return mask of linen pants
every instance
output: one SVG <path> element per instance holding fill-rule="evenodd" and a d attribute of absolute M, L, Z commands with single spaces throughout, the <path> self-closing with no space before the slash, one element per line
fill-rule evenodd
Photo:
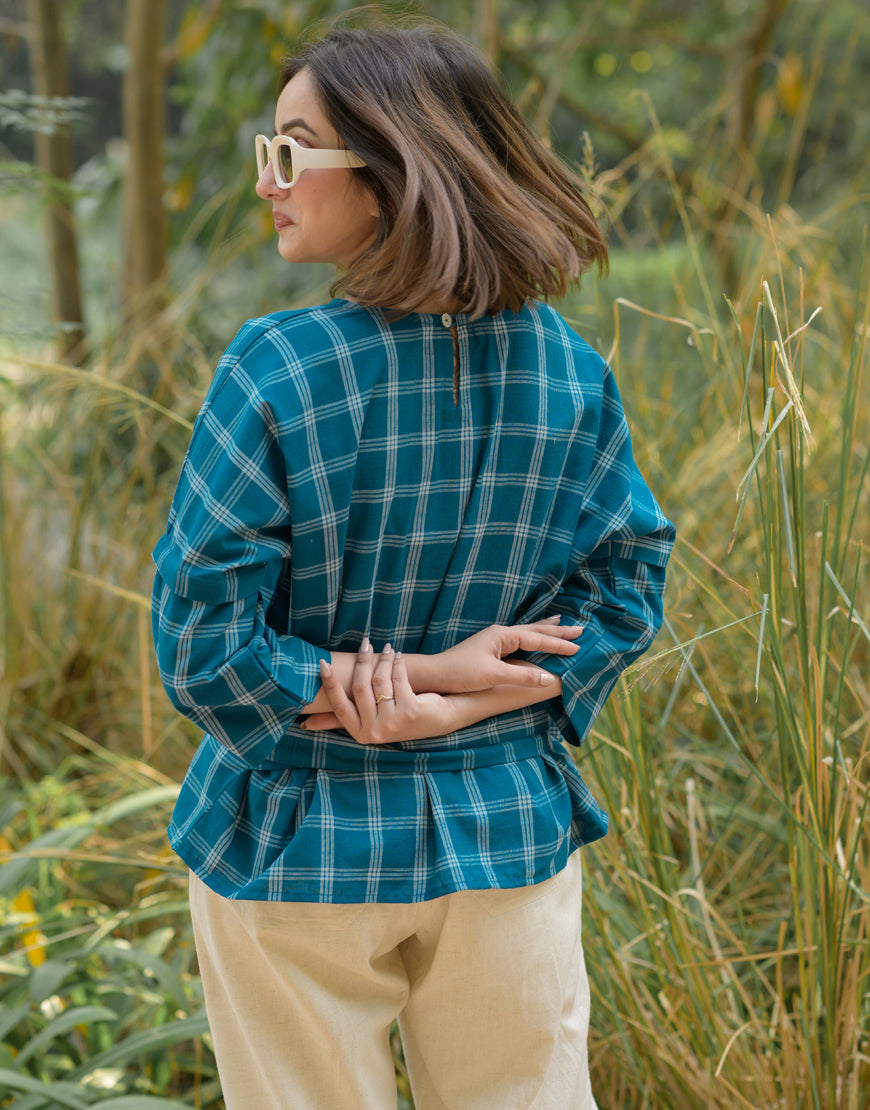
<path fill-rule="evenodd" d="M 461 891 L 425 903 L 335 904 L 225 900 L 191 874 L 191 910 L 207 1009 L 227 1110 L 395 1110 L 398 1096 L 388 1034 L 397 1017 L 416 1110 L 596 1110 L 589 1083 L 586 1042 L 589 1013 L 589 992 L 581 940 L 581 853 L 575 850 L 563 872 L 537 885 L 507 890 Z"/>

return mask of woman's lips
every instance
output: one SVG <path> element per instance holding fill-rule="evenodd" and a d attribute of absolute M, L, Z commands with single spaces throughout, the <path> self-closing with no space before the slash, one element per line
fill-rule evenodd
<path fill-rule="evenodd" d="M 280 230 L 285 227 L 293 225 L 293 221 L 289 218 L 279 213 L 275 212 L 273 215 L 273 221 L 276 230 Z"/>

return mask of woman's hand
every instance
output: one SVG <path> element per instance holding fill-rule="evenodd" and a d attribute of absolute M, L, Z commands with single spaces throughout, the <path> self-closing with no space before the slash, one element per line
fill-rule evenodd
<path fill-rule="evenodd" d="M 482 690 L 504 684 L 525 687 L 543 687 L 554 681 L 554 676 L 543 669 L 519 661 L 510 662 L 505 659 L 519 650 L 571 656 L 579 649 L 574 642 L 582 633 L 582 626 L 560 627 L 558 616 L 529 624 L 509 626 L 493 625 L 437 655 L 425 658 L 431 670 L 424 686 L 414 683 L 417 689 L 430 689 L 443 693 L 458 693 Z"/>
<path fill-rule="evenodd" d="M 313 714 L 306 719 L 306 728 L 315 730 L 343 728 L 360 744 L 384 744 L 413 740 L 421 740 L 444 735 L 463 726 L 453 699 L 433 693 L 415 694 L 409 683 L 404 658 L 387 644 L 377 660 L 367 639 L 357 655 L 352 680 L 353 701 L 348 697 L 333 668 L 325 662 L 321 662 L 321 680 L 334 712 Z"/>

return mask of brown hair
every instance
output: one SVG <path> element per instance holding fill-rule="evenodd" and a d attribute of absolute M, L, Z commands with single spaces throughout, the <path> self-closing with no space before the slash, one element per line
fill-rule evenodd
<path fill-rule="evenodd" d="M 468 45 L 444 28 L 428 23 L 357 28 L 336 27 L 286 61 L 280 75 L 281 89 L 303 68 L 309 72 L 325 114 L 345 146 L 362 157 L 367 166 L 353 171 L 359 183 L 374 193 L 379 209 L 379 231 L 374 241 L 337 281 L 332 290 L 362 303 L 407 313 L 433 300 L 476 316 L 508 308 L 518 311 L 528 298 L 559 296 L 593 263 L 603 272 L 608 262 L 604 237 L 584 194 L 584 182 L 534 136 L 485 63 Z"/>

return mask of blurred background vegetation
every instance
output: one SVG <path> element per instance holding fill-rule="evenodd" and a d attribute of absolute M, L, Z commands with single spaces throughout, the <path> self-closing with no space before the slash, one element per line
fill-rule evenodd
<path fill-rule="evenodd" d="M 611 220 L 612 269 L 559 307 L 614 365 L 630 418 L 639 462 L 680 532 L 669 581 L 666 624 L 650 656 L 627 675 L 577 758 L 611 815 L 611 834 L 586 853 L 585 938 L 595 1003 L 590 1057 L 601 1110 L 760 1107 L 865 1110 L 870 1106 L 870 846 L 866 829 L 870 743 L 870 594 L 862 545 L 868 529 L 870 413 L 866 383 L 870 15 L 863 0 L 475 0 L 433 0 L 425 7 L 379 5 L 384 13 L 429 12 L 474 41 L 499 68 L 527 118 L 592 184 Z M 254 198 L 253 134 L 271 130 L 277 64 L 298 36 L 346 7 L 323 0 L 124 0 L 5 0 L 0 11 L 0 1010 L 0 1106 L 16 1110 L 99 1105 L 107 1110 L 222 1106 L 187 921 L 185 872 L 165 844 L 164 825 L 197 736 L 163 698 L 150 654 L 150 549 L 161 533 L 189 430 L 219 354 L 246 317 L 328 297 L 329 271 L 279 262 L 269 210 Z M 396 1039 L 399 1106 L 413 1105 Z"/>

